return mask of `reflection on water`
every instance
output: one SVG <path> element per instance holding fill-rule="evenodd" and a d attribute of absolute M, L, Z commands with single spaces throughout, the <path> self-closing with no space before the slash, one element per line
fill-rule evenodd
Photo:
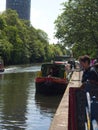
<path fill-rule="evenodd" d="M 35 97 L 36 105 L 40 112 L 44 113 L 42 114 L 49 113 L 49 116 L 53 117 L 53 115 L 56 111 L 56 109 L 58 106 L 58 101 L 59 103 L 61 99 L 61 95 L 55 96 L 49 96 L 37 94 L 35 94 Z M 50 114 L 51 112 L 51 116 Z M 47 115 L 48 117 L 48 114 Z"/>
<path fill-rule="evenodd" d="M 31 66 L 29 67 L 7 68 L 5 72 L 4 73 L 0 75 L 0 130 L 48 130 L 52 119 L 58 105 L 61 99 L 61 97 L 57 96 L 45 96 L 37 94 L 35 94 L 35 83 L 34 81 L 36 76 L 36 72 L 39 70 L 40 66 Z"/>

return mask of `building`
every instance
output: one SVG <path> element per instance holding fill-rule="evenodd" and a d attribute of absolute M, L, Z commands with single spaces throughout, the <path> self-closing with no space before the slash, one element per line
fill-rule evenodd
<path fill-rule="evenodd" d="M 6 9 L 9 9 L 16 10 L 19 15 L 19 18 L 26 20 L 30 20 L 30 10 L 31 0 L 6 0 Z"/>

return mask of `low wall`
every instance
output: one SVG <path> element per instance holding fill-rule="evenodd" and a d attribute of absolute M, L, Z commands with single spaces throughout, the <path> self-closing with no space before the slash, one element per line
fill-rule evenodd
<path fill-rule="evenodd" d="M 65 92 L 61 101 L 57 110 L 55 114 L 52 122 L 51 123 L 49 130 L 68 130 L 68 109 L 69 103 L 68 105 L 69 101 L 69 88 L 72 87 L 80 87 L 81 85 L 81 78 L 82 72 L 78 72 L 74 71 L 73 73 L 70 81 Z"/>

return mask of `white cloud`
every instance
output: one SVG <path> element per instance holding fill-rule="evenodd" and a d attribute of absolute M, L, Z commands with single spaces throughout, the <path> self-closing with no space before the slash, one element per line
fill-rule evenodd
<path fill-rule="evenodd" d="M 35 0 L 37 1 L 31 0 L 31 14 L 30 19 L 32 26 L 36 28 L 37 29 L 41 29 L 47 33 L 51 43 L 54 43 L 52 42 L 56 43 L 56 41 L 58 40 L 54 39 L 54 30 L 55 32 L 54 28 L 55 24 L 54 26 L 54 22 L 58 15 L 61 11 L 60 12 L 61 5 L 59 4 L 65 1 L 63 0 Z M 4 11 L 6 8 L 6 0 L 0 0 L 0 12 Z"/>
<path fill-rule="evenodd" d="M 0 12 L 3 12 L 5 10 L 6 6 L 6 0 L 1 0 L 0 3 Z"/>
<path fill-rule="evenodd" d="M 40 29 L 44 31 L 48 34 L 49 42 L 52 43 L 57 43 L 57 41 L 54 37 L 54 33 L 53 35 L 54 30 L 54 26 L 53 21 L 54 23 L 53 19 L 54 20 L 52 16 L 51 18 L 47 11 L 46 12 L 42 10 L 36 9 L 38 8 L 34 9 L 36 8 L 31 8 L 31 18 L 30 19 L 32 26 L 36 28 L 36 29 Z"/>
<path fill-rule="evenodd" d="M 40 10 L 34 9 L 35 8 L 31 9 L 31 21 L 38 19 L 41 15 L 41 14 Z"/>

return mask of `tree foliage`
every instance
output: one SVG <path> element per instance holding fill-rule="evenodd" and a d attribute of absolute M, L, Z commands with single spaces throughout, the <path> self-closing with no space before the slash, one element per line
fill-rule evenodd
<path fill-rule="evenodd" d="M 20 64 L 36 62 L 41 62 L 50 61 L 53 57 L 53 56 L 57 54 L 61 54 L 62 53 L 61 46 L 53 45 L 49 44 L 49 41 L 47 33 L 40 29 L 36 29 L 31 25 L 29 21 L 19 19 L 17 12 L 12 10 L 8 10 L 0 14 L 0 55 L 3 59 L 5 64 L 7 65 L 16 64 Z M 65 52 L 65 50 L 63 54 L 67 53 Z"/>
<path fill-rule="evenodd" d="M 63 7 L 62 12 L 55 21 L 56 32 L 55 36 L 62 42 L 66 45 L 64 46 L 72 47 L 73 52 L 76 57 L 83 54 L 87 54 L 91 55 L 91 57 L 98 55 L 98 1 L 96 0 L 70 0 L 67 2 L 63 3 Z"/>

